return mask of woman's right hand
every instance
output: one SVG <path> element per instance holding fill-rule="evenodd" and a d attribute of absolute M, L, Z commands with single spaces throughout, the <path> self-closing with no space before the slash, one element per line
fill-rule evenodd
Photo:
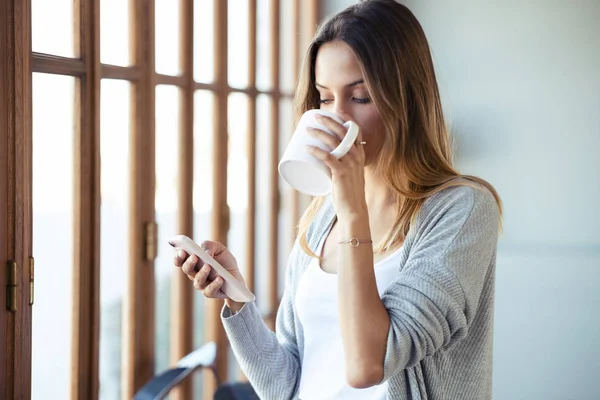
<path fill-rule="evenodd" d="M 195 255 L 188 255 L 183 249 L 178 249 L 173 262 L 176 267 L 180 267 L 189 279 L 193 281 L 194 288 L 202 292 L 206 298 L 224 299 L 228 307 L 235 313 L 243 306 L 243 303 L 236 302 L 229 298 L 221 289 L 224 282 L 223 278 L 219 276 L 209 264 L 204 263 Z M 235 258 L 227 248 L 222 243 L 211 241 L 204 241 L 199 245 L 205 250 L 231 274 L 245 284 L 244 278 L 241 274 Z"/>

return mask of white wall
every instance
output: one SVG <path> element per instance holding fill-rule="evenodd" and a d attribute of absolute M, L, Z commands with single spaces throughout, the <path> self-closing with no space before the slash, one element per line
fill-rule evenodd
<path fill-rule="evenodd" d="M 497 270 L 494 369 L 494 400 L 537 399 L 600 399 L 600 391 L 600 109 L 600 0 L 551 1 L 403 0 L 419 19 L 430 41 L 446 110 L 457 144 L 457 165 L 461 172 L 477 175 L 489 180 L 498 190 L 505 204 L 504 233 L 500 240 Z M 325 0 L 320 3 L 322 16 L 338 11 L 355 1 Z"/>

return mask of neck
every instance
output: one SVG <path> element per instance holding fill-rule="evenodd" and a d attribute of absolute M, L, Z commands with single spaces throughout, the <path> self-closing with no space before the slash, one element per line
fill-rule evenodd
<path fill-rule="evenodd" d="M 388 212 L 391 208 L 395 206 L 395 199 L 391 196 L 391 192 L 387 184 L 381 175 L 376 173 L 372 168 L 366 167 L 365 170 L 365 191 L 366 201 L 370 216 L 377 217 L 378 215 L 385 214 L 389 215 Z"/>
<path fill-rule="evenodd" d="M 367 167 L 365 170 L 365 195 L 369 217 L 369 221 L 372 238 L 375 243 L 379 243 L 389 232 L 395 219 L 396 212 L 396 197 L 391 195 L 391 190 L 381 175 L 376 173 L 372 168 Z"/>

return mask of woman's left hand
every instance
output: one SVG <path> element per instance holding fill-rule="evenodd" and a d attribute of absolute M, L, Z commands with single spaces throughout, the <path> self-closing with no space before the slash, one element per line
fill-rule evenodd
<path fill-rule="evenodd" d="M 307 146 L 307 151 L 316 158 L 320 160 L 331 170 L 332 180 L 332 201 L 338 217 L 349 217 L 359 214 L 366 213 L 365 184 L 364 174 L 365 156 L 364 145 L 354 144 L 347 154 L 338 160 L 327 151 L 314 146 Z M 347 128 L 327 116 L 317 115 L 317 121 L 328 128 L 334 135 L 328 133 L 316 128 L 308 128 L 310 134 L 321 141 L 332 150 L 338 146 L 346 134 Z M 362 142 L 362 131 L 359 126 L 359 131 L 356 141 Z M 339 115 L 346 120 L 352 120 L 346 115 Z"/>

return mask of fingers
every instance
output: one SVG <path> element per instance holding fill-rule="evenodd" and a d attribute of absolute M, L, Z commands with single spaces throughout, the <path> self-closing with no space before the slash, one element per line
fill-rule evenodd
<path fill-rule="evenodd" d="M 337 168 L 340 162 L 332 155 L 327 151 L 315 146 L 306 146 L 306 151 L 313 156 L 319 160 L 320 160 L 328 167 L 333 171 Z"/>
<path fill-rule="evenodd" d="M 216 275 L 212 269 L 207 263 L 195 274 L 194 281 L 194 289 L 202 291 L 203 295 L 210 298 L 224 298 L 223 294 L 220 290 L 224 282 L 222 277 Z"/>
<path fill-rule="evenodd" d="M 317 138 L 327 145 L 331 150 L 335 149 L 345 137 L 347 133 L 347 128 L 333 119 L 329 117 L 321 115 L 316 115 L 315 117 L 317 121 L 331 131 L 335 136 L 331 135 L 324 131 L 319 129 L 309 127 L 307 129 L 309 133 L 312 136 Z M 347 159 L 347 156 L 361 158 L 364 154 L 364 149 L 363 145 L 354 145 L 343 158 Z M 356 142 L 363 141 L 362 129 L 359 126 Z M 340 116 L 349 122 L 352 118 L 343 112 Z"/>
<path fill-rule="evenodd" d="M 340 117 L 345 121 L 353 121 L 356 125 L 356 121 L 348 114 L 343 111 L 336 111 L 337 115 Z M 363 141 L 363 134 L 362 130 L 359 125 L 359 129 L 358 134 L 356 141 L 358 141 L 356 142 Z M 342 128 L 344 135 L 342 136 L 345 136 L 346 129 L 342 124 Z M 330 120 L 334 122 L 332 123 L 337 123 L 336 121 L 332 120 Z"/>
<path fill-rule="evenodd" d="M 216 271 L 209 265 L 201 261 L 196 254 L 188 255 L 185 251 L 178 249 L 173 261 L 174 265 L 181 268 L 183 271 L 193 283 L 195 289 L 202 291 L 205 297 L 221 299 L 227 297 L 221 289 L 224 284 L 223 278 L 217 275 Z M 224 245 L 218 242 L 208 241 L 204 241 L 199 245 L 210 255 L 216 258 L 225 268 L 229 267 L 237 270 L 237 264 L 234 257 L 232 256 Z"/>
<path fill-rule="evenodd" d="M 207 285 L 203 291 L 203 293 L 206 297 L 217 298 L 223 298 L 222 294 L 220 290 L 224 282 L 222 277 L 218 276 L 211 282 Z"/>
<path fill-rule="evenodd" d="M 195 275 L 193 278 L 194 283 L 194 287 L 198 290 L 204 290 L 210 281 L 209 278 L 210 273 L 212 268 L 209 265 L 205 264 Z"/>
<path fill-rule="evenodd" d="M 329 149 L 331 151 L 338 147 L 341 142 L 341 140 L 337 137 L 317 128 L 307 127 L 307 131 L 309 135 L 317 139 L 326 145 Z"/>
<path fill-rule="evenodd" d="M 343 140 L 346 134 L 346 128 L 341 124 L 334 120 L 329 117 L 317 114 L 315 118 L 317 122 L 323 125 L 332 132 L 336 135 L 339 141 Z M 338 146 L 336 145 L 334 148 Z"/>
<path fill-rule="evenodd" d="M 176 253 L 173 260 L 173 264 L 177 267 L 181 267 L 188 257 L 188 255 L 185 251 L 180 249 Z"/>
<path fill-rule="evenodd" d="M 306 151 L 314 157 L 323 162 L 334 174 L 344 173 L 342 172 L 346 169 L 341 166 L 364 165 L 364 151 L 361 147 L 363 145 L 354 145 L 349 152 L 338 160 L 331 153 L 315 146 L 306 146 Z"/>
<path fill-rule="evenodd" d="M 194 279 L 195 276 L 198 271 L 196 268 L 196 266 L 199 260 L 197 256 L 196 255 L 192 255 L 183 263 L 182 267 L 182 271 L 191 279 Z"/>

